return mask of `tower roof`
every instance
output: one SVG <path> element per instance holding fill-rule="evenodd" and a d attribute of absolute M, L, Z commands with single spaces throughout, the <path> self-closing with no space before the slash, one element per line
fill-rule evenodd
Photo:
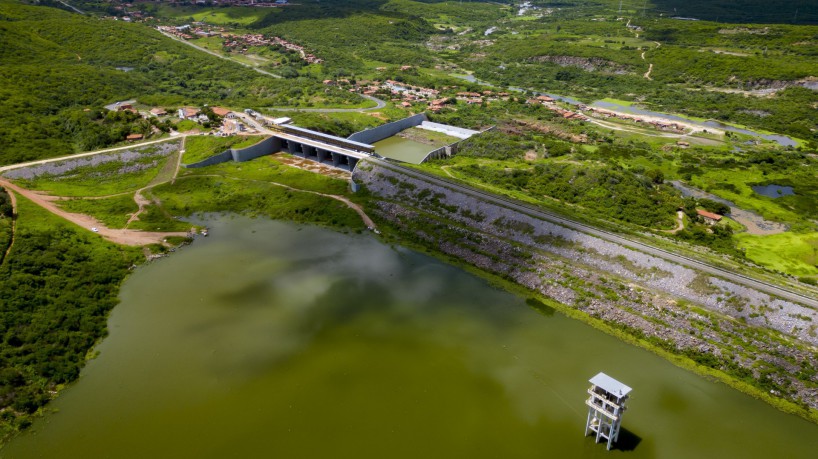
<path fill-rule="evenodd" d="M 590 383 L 601 388 L 607 392 L 621 398 L 627 395 L 633 390 L 628 386 L 601 372 L 600 372 L 589 380 Z"/>

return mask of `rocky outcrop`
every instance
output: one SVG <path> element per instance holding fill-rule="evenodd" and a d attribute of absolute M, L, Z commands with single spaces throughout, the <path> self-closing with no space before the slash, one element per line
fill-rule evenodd
<path fill-rule="evenodd" d="M 627 66 L 604 59 L 596 57 L 589 58 L 573 56 L 562 56 L 544 55 L 530 58 L 530 62 L 546 62 L 555 64 L 564 67 L 577 67 L 589 72 L 600 72 L 616 74 L 628 74 Z"/>

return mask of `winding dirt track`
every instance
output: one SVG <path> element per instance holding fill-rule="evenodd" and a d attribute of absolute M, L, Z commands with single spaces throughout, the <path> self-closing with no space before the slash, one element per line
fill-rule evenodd
<path fill-rule="evenodd" d="M 53 203 L 54 197 L 46 196 L 19 187 L 4 179 L 0 179 L 0 186 L 19 194 L 52 213 L 90 231 L 96 227 L 99 235 L 112 242 L 125 245 L 136 246 L 142 246 L 155 243 L 162 243 L 164 239 L 170 236 L 189 236 L 188 232 L 149 232 L 121 229 L 111 229 L 98 220 L 88 215 L 71 213 L 61 209 Z"/>

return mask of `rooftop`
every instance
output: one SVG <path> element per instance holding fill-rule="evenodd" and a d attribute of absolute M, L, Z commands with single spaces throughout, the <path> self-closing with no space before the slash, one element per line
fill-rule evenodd
<path fill-rule="evenodd" d="M 589 380 L 590 383 L 604 390 L 609 393 L 621 398 L 628 395 L 633 390 L 630 387 L 601 372 L 600 372 Z"/>
<path fill-rule="evenodd" d="M 718 214 L 713 213 L 703 210 L 697 210 L 698 215 L 717 221 L 721 220 L 722 216 Z"/>

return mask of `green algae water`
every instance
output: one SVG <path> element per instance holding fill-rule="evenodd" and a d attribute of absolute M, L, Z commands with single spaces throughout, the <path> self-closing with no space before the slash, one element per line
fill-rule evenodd
<path fill-rule="evenodd" d="M 395 159 L 412 164 L 420 164 L 425 157 L 432 151 L 437 149 L 437 147 L 397 136 L 393 136 L 374 143 L 375 149 L 378 154 L 387 158 Z"/>
<path fill-rule="evenodd" d="M 426 256 L 380 243 L 369 234 L 352 235 L 270 221 L 227 218 L 210 222 L 211 235 L 169 257 L 139 268 L 123 285 L 121 300 L 109 319 L 110 332 L 76 384 L 64 391 L 32 429 L 0 450 L 1 458 L 42 458 L 521 458 L 622 457 L 645 458 L 785 458 L 814 457 L 818 448 L 818 427 L 718 384 L 688 373 L 650 354 L 561 315 L 535 312 L 521 299 L 493 288 L 484 281 Z M 617 450 L 609 452 L 583 435 L 587 380 L 601 370 L 634 388 Z"/>

